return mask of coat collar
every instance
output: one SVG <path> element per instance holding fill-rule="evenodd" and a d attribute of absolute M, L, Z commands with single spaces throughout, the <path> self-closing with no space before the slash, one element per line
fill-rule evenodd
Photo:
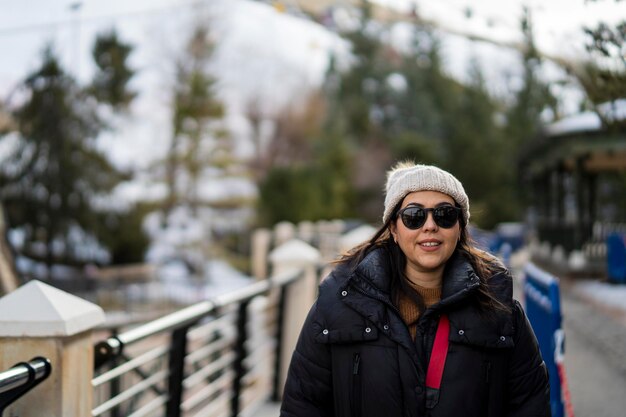
<path fill-rule="evenodd" d="M 362 261 L 357 264 L 349 280 L 349 284 L 356 287 L 366 294 L 391 303 L 391 288 L 392 268 L 388 246 L 382 246 L 373 250 L 364 257 Z M 442 286 L 442 301 L 435 306 L 439 308 L 451 305 L 463 299 L 479 287 L 480 281 L 469 261 L 457 251 L 449 260 L 444 273 L 444 278 Z"/>

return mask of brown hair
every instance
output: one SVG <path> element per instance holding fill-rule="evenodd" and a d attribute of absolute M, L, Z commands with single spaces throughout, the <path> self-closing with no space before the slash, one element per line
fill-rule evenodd
<path fill-rule="evenodd" d="M 397 214 L 401 206 L 402 200 L 396 206 L 386 222 L 381 226 L 370 240 L 352 249 L 336 262 L 349 264 L 355 267 L 368 253 L 377 248 L 384 248 L 389 252 L 391 271 L 391 294 L 394 305 L 398 304 L 399 297 L 401 291 L 415 301 L 421 313 L 426 308 L 421 296 L 410 288 L 405 273 L 406 257 L 394 240 L 391 233 L 391 225 L 397 218 Z M 496 298 L 488 284 L 489 278 L 495 274 L 504 270 L 504 266 L 492 255 L 478 248 L 476 244 L 469 234 L 465 220 L 460 215 L 459 219 L 461 232 L 455 251 L 465 257 L 470 263 L 480 280 L 478 292 L 478 299 L 481 307 L 486 311 L 511 311 L 509 307 Z"/>

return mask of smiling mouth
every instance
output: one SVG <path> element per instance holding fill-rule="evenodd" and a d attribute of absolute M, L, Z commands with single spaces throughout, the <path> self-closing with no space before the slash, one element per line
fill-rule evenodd
<path fill-rule="evenodd" d="M 420 243 L 420 246 L 429 247 L 433 247 L 441 245 L 441 243 L 439 242 L 423 242 L 425 243 Z"/>

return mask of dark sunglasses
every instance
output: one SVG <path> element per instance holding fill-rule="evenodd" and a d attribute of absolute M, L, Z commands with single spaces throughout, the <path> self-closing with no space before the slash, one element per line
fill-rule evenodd
<path fill-rule="evenodd" d="M 460 208 L 453 206 L 445 205 L 433 208 L 424 208 L 416 206 L 408 206 L 398 212 L 397 216 L 400 217 L 405 227 L 413 230 L 421 228 L 425 224 L 429 212 L 432 212 L 434 221 L 439 227 L 448 229 L 453 227 L 458 221 L 461 210 Z"/>

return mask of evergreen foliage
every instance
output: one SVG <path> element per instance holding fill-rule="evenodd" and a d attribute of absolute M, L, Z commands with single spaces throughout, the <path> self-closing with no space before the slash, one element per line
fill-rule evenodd
<path fill-rule="evenodd" d="M 126 66 L 131 47 L 122 43 L 113 32 L 97 38 L 93 53 L 98 68 L 91 86 L 82 87 L 62 68 L 51 46 L 44 50 L 40 67 L 27 76 L 20 88 L 21 101 L 11 109 L 13 127 L 6 132 L 4 138 L 17 137 L 13 151 L 3 162 L 0 169 L 0 197 L 5 205 L 8 223 L 12 229 L 19 230 L 22 237 L 21 253 L 32 259 L 45 262 L 49 269 L 54 264 L 82 265 L 86 263 L 112 261 L 106 251 L 131 235 L 139 243 L 143 236 L 140 225 L 127 223 L 134 213 L 111 212 L 95 202 L 103 200 L 119 182 L 129 178 L 129 174 L 115 168 L 96 144 L 97 137 L 108 124 L 99 111 L 100 104 L 106 103 L 114 109 L 126 107 L 135 94 L 126 89 L 133 71 Z M 114 236 L 103 226 L 111 216 L 127 225 Z M 135 251 L 124 255 L 127 260 L 138 261 L 145 246 L 144 242 L 138 244 Z M 113 253 L 114 262 L 120 257 Z"/>
<path fill-rule="evenodd" d="M 370 222 L 379 222 L 385 173 L 393 161 L 409 159 L 418 162 L 438 165 L 450 171 L 462 181 L 472 199 L 473 221 L 480 227 L 491 228 L 498 222 L 520 220 L 521 197 L 518 192 L 516 156 L 520 148 L 536 134 L 542 122 L 541 115 L 548 108 L 556 114 L 556 100 L 545 83 L 539 78 L 540 58 L 533 41 L 530 17 L 526 12 L 522 25 L 526 46 L 523 58 L 523 79 L 510 104 L 491 96 L 478 66 L 474 64 L 469 85 L 462 85 L 445 73 L 438 38 L 427 26 L 415 23 L 412 47 L 408 53 L 400 53 L 384 43 L 384 27 L 369 20 L 366 8 L 360 27 L 342 36 L 352 44 L 352 59 L 348 70 L 340 71 L 332 60 L 323 91 L 326 99 L 326 118 L 319 133 L 308 135 L 308 144 L 327 144 L 315 147 L 315 158 L 298 160 L 273 170 L 261 185 L 260 204 L 267 222 L 355 216 Z M 331 161 L 335 147 L 341 148 L 344 162 L 334 169 L 320 161 Z M 341 192 L 330 193 L 325 183 L 336 183 Z M 351 203 L 340 208 L 332 198 L 336 197 Z M 288 206 L 281 204 L 279 195 L 289 202 Z"/>
<path fill-rule="evenodd" d="M 626 120 L 607 116 L 606 112 L 597 111 L 599 105 L 606 104 L 614 105 L 618 100 L 626 98 L 626 20 L 622 20 L 614 28 L 605 23 L 600 23 L 594 28 L 586 28 L 587 42 L 586 46 L 591 59 L 587 61 L 581 70 L 575 73 L 579 81 L 585 90 L 589 100 L 601 119 L 604 125 L 612 129 L 626 129 Z"/>
<path fill-rule="evenodd" d="M 115 185 L 124 178 L 124 174 L 113 167 L 96 145 L 95 138 L 104 125 L 97 112 L 97 102 L 82 90 L 60 65 L 50 46 L 44 52 L 42 65 L 25 79 L 22 88 L 25 100 L 13 113 L 21 139 L 11 156 L 2 164 L 1 195 L 5 205 L 10 226 L 21 230 L 24 237 L 24 254 L 35 259 L 45 260 L 48 266 L 60 261 L 66 263 L 88 261 L 77 254 L 81 244 L 77 235 L 89 235 L 97 228 L 98 216 L 91 205 L 93 197 L 110 192 Z"/>
<path fill-rule="evenodd" d="M 507 127 L 506 131 L 510 142 L 510 149 L 516 154 L 524 143 L 537 135 L 542 124 L 541 116 L 544 110 L 551 110 L 553 114 L 558 114 L 557 101 L 551 92 L 548 84 L 541 80 L 539 73 L 541 59 L 534 42 L 532 21 L 530 13 L 525 7 L 521 25 L 521 29 L 524 36 L 523 67 L 523 75 L 521 88 L 514 93 L 514 101 L 507 113 Z"/>
<path fill-rule="evenodd" d="M 448 162 L 445 166 L 461 179 L 472 202 L 472 221 L 484 228 L 490 229 L 500 222 L 519 218 L 520 209 L 515 192 L 515 181 L 516 171 L 508 158 L 510 143 L 502 128 L 495 123 L 494 119 L 498 112 L 498 103 L 491 98 L 486 89 L 486 83 L 479 67 L 474 63 L 470 68 L 470 83 L 461 93 L 456 106 L 452 113 L 454 121 L 450 124 L 451 132 L 448 142 Z"/>
<path fill-rule="evenodd" d="M 103 244 L 110 253 L 110 263 L 116 265 L 143 262 L 146 249 L 150 243 L 148 236 L 143 231 L 143 218 L 155 208 L 150 205 L 140 203 L 121 213 L 112 211 L 104 212 L 99 215 L 100 220 L 98 224 L 98 234 Z"/>
<path fill-rule="evenodd" d="M 296 165 L 277 167 L 270 169 L 265 180 L 260 184 L 260 219 L 262 223 L 273 224 L 285 220 L 293 222 L 307 221 L 349 217 L 354 211 L 353 205 L 351 177 L 351 159 L 344 142 L 328 138 L 318 141 L 313 162 L 309 164 Z"/>
<path fill-rule="evenodd" d="M 224 107 L 216 96 L 215 89 L 216 79 L 208 72 L 208 65 L 213 49 L 209 36 L 208 28 L 202 25 L 197 25 L 190 38 L 184 55 L 179 59 L 176 70 L 176 82 L 173 93 L 173 103 L 172 138 L 168 155 L 166 181 L 168 189 L 168 197 L 165 203 L 165 212 L 168 213 L 177 204 L 188 203 L 194 212 L 200 204 L 198 192 L 199 178 L 203 170 L 209 167 L 224 169 L 232 163 L 232 144 L 228 133 L 220 122 L 224 116 Z"/>
<path fill-rule="evenodd" d="M 518 159 L 530 142 L 536 139 L 544 122 L 541 118 L 545 111 L 549 111 L 552 115 L 558 115 L 558 101 L 551 92 L 548 84 L 542 80 L 539 74 L 542 60 L 534 43 L 532 17 L 528 9 L 525 7 L 521 23 L 521 30 L 524 37 L 524 49 L 522 54 L 523 74 L 521 87 L 513 93 L 513 103 L 507 108 L 505 134 L 508 141 L 500 157 L 512 169 L 513 175 L 507 175 L 502 182 L 508 187 L 509 195 L 520 208 L 524 205 L 528 204 L 529 198 L 521 184 L 521 175 L 526 167 L 518 165 Z"/>
<path fill-rule="evenodd" d="M 115 108 L 124 108 L 135 98 L 136 93 L 129 90 L 128 83 L 134 75 L 135 71 L 130 68 L 128 64 L 128 58 L 133 49 L 131 45 L 123 42 L 119 39 L 116 30 L 111 30 L 110 32 L 98 35 L 93 48 L 92 55 L 95 63 L 98 69 L 92 83 L 91 92 L 101 103 L 108 103 Z"/>

